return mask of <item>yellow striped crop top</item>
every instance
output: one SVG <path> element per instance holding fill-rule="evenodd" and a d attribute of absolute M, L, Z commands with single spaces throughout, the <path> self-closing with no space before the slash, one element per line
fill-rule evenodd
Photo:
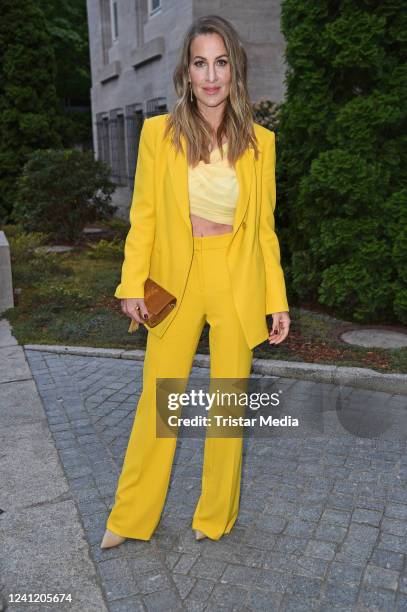
<path fill-rule="evenodd" d="M 188 180 L 190 207 L 190 212 L 209 220 L 219 223 L 233 225 L 235 212 L 239 191 L 239 186 L 235 169 L 229 165 L 227 157 L 227 143 L 223 144 L 224 159 L 221 158 L 220 150 L 216 148 L 210 154 L 210 163 L 206 164 L 202 159 L 195 168 L 188 167 Z"/>

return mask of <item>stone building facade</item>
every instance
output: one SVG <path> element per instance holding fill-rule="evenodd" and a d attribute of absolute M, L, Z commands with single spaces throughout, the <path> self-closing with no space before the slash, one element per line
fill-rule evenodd
<path fill-rule="evenodd" d="M 139 135 L 144 117 L 170 111 L 176 99 L 172 76 L 185 32 L 193 20 L 203 15 L 217 14 L 231 21 L 241 36 L 249 58 L 249 89 L 252 102 L 265 98 L 281 103 L 284 93 L 284 39 L 280 31 L 280 0 L 251 0 L 247 2 L 235 0 L 87 0 L 92 85 L 91 90 L 93 141 L 96 158 L 106 161 L 112 167 L 112 177 L 117 186 L 113 201 L 119 208 L 118 215 L 127 218 L 132 193 L 137 156 Z"/>

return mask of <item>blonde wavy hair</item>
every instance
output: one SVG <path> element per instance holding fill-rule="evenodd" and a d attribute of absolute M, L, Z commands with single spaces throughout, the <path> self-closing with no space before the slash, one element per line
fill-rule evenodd
<path fill-rule="evenodd" d="M 176 151 L 182 152 L 181 133 L 185 137 L 187 145 L 186 153 L 189 166 L 195 166 L 201 159 L 209 164 L 209 146 L 212 142 L 212 128 L 198 109 L 195 96 L 190 100 L 189 80 L 188 71 L 190 60 L 190 46 L 193 39 L 202 34 L 216 33 L 222 37 L 228 55 L 231 68 L 231 79 L 230 90 L 225 111 L 216 136 L 220 152 L 223 159 L 222 139 L 225 134 L 228 142 L 228 161 L 232 166 L 248 147 L 254 148 L 256 161 L 258 157 L 257 141 L 254 130 L 254 118 L 247 85 L 247 55 L 237 32 L 229 21 L 217 15 L 207 15 L 194 21 L 186 32 L 179 60 L 173 74 L 173 81 L 178 98 L 166 122 L 164 138 L 171 133 L 171 139 Z"/>

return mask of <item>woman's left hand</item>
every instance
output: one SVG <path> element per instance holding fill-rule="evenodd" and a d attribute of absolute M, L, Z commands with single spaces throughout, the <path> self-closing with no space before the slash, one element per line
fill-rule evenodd
<path fill-rule="evenodd" d="M 272 313 L 273 321 L 272 328 L 269 333 L 269 344 L 277 344 L 281 342 L 288 336 L 290 324 L 291 321 L 288 312 L 278 312 Z"/>

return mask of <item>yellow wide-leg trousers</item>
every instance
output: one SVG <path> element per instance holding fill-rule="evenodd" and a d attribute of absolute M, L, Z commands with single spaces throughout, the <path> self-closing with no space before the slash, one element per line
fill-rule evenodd
<path fill-rule="evenodd" d="M 188 380 L 201 333 L 206 320 L 209 324 L 210 364 L 210 378 L 249 378 L 253 354 L 247 343 L 234 305 L 226 258 L 227 248 L 233 233 L 194 237 L 194 251 L 185 291 L 177 313 L 161 339 L 148 332 L 143 372 L 143 384 L 115 496 L 115 502 L 105 526 L 111 531 L 124 537 L 149 540 L 159 522 L 166 498 L 177 440 L 176 435 L 169 437 L 156 437 L 156 378 L 180 378 Z M 216 437 L 206 435 L 203 462 L 201 494 L 192 520 L 192 528 L 200 530 L 215 541 L 231 530 L 238 515 L 242 461 L 243 437 Z"/>

